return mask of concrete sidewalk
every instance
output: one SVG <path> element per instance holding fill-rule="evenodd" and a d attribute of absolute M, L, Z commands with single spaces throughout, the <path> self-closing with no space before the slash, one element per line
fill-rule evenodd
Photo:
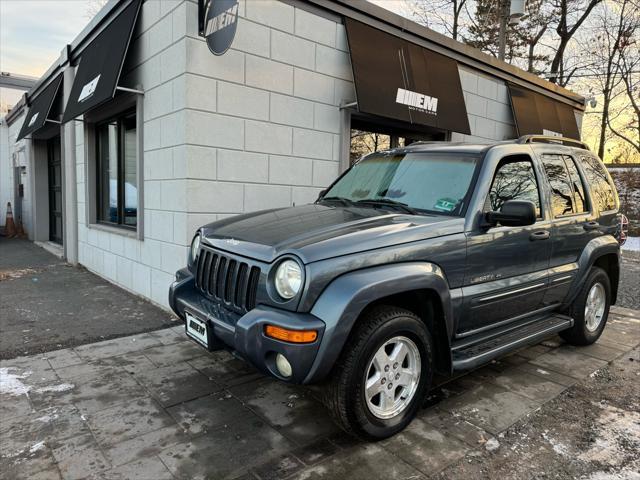
<path fill-rule="evenodd" d="M 567 347 L 556 337 L 510 356 L 434 390 L 425 409 L 404 433 L 372 445 L 356 442 L 336 428 L 310 390 L 277 382 L 255 373 L 249 366 L 224 352 L 208 353 L 186 339 L 178 327 L 0 362 L 0 478 L 17 479 L 137 478 L 142 479 L 242 478 L 261 479 L 297 478 L 414 479 L 438 475 L 442 478 L 462 478 L 471 466 L 474 478 L 491 478 L 489 464 L 502 458 L 493 451 L 512 453 L 505 443 L 511 432 L 550 410 L 560 417 L 552 422 L 559 426 L 564 418 L 572 422 L 573 388 L 599 378 L 594 371 L 620 370 L 614 360 L 632 369 L 619 388 L 635 399 L 615 408 L 640 418 L 637 404 L 639 367 L 640 312 L 613 307 L 607 328 L 597 344 L 584 348 Z M 555 448 L 537 426 L 537 441 L 544 441 L 554 461 L 543 460 L 536 466 L 525 463 L 504 478 L 530 478 L 535 468 L 553 478 L 573 478 L 579 471 L 596 472 L 601 465 L 591 459 L 577 460 L 567 456 L 558 468 Z M 624 444 L 635 450 L 640 447 L 640 422 L 629 421 L 631 435 Z M 626 455 L 608 467 L 611 472 L 630 467 Z M 591 393 L 581 400 L 596 402 Z"/>
<path fill-rule="evenodd" d="M 44 352 L 157 329 L 173 325 L 171 314 L 143 299 L 125 291 L 81 267 L 70 266 L 50 253 L 27 240 L 0 238 L 0 358 L 10 358 Z"/>

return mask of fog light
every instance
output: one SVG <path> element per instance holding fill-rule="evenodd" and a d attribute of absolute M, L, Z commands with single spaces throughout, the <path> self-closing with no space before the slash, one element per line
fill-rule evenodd
<path fill-rule="evenodd" d="M 287 378 L 292 375 L 292 369 L 291 365 L 284 355 L 278 353 L 276 356 L 276 366 L 279 372 L 282 376 Z"/>

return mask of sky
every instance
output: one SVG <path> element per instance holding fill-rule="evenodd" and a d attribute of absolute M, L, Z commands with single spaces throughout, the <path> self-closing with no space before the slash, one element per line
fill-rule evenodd
<path fill-rule="evenodd" d="M 64 46 L 72 41 L 90 21 L 90 11 L 94 11 L 101 0 L 0 0 L 0 71 L 39 77 L 46 71 L 59 56 Z M 14 105 L 22 95 L 24 91 L 0 88 L 0 104 Z M 397 11 L 402 8 L 405 0 L 371 0 L 372 2 L 389 9 Z"/>
<path fill-rule="evenodd" d="M 88 12 L 92 5 L 92 0 L 0 0 L 0 71 L 39 77 L 48 69 L 59 56 L 65 45 L 72 42 L 90 20 Z M 0 89 L 0 103 L 14 104 L 22 97 L 23 91 L 9 89 Z"/>
<path fill-rule="evenodd" d="M 105 0 L 0 0 L 0 71 L 39 77 L 48 69 L 59 56 L 65 45 L 72 42 L 91 19 L 91 12 L 96 12 Z M 407 14 L 405 0 L 368 0 L 373 3 L 400 14 Z M 13 105 L 20 99 L 24 91 L 0 88 L 0 106 L 4 104 Z M 590 122 L 586 121 L 584 136 L 593 137 Z"/>

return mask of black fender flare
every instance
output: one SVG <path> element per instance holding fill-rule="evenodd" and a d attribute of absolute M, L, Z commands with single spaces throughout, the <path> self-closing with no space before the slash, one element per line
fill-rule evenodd
<path fill-rule="evenodd" d="M 355 323 L 362 311 L 374 301 L 392 295 L 415 290 L 429 289 L 435 291 L 441 300 L 447 339 L 449 343 L 453 326 L 453 313 L 449 285 L 443 272 L 439 266 L 428 262 L 408 262 L 368 268 L 347 273 L 333 280 L 316 301 L 310 313 L 325 322 L 326 326 L 321 345 L 311 369 L 304 382 L 309 383 L 315 382 L 325 377 L 336 362 Z M 444 346 L 450 352 L 450 345 Z"/>
<path fill-rule="evenodd" d="M 567 296 L 566 304 L 569 305 L 573 302 L 579 291 L 581 286 L 585 282 L 590 270 L 599 257 L 614 253 L 620 263 L 620 246 L 618 242 L 613 236 L 608 235 L 604 235 L 595 238 L 588 242 L 577 261 L 578 271 L 572 286 Z M 617 292 L 617 285 L 612 285 L 613 290 Z M 616 299 L 612 298 L 612 303 Z"/>

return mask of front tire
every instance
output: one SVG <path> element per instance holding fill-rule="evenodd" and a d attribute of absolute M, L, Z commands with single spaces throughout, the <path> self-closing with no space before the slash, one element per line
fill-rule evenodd
<path fill-rule="evenodd" d="M 337 423 L 347 432 L 366 440 L 377 440 L 389 437 L 405 428 L 414 419 L 432 382 L 432 338 L 424 322 L 410 311 L 390 306 L 378 306 L 363 315 L 352 333 L 325 389 L 325 403 Z"/>
<path fill-rule="evenodd" d="M 579 293 L 569 309 L 569 314 L 574 320 L 573 328 L 560 332 L 561 337 L 570 344 L 581 346 L 590 345 L 597 341 L 604 329 L 607 321 L 610 306 L 611 296 L 610 280 L 606 272 L 598 267 L 593 267 Z"/>

